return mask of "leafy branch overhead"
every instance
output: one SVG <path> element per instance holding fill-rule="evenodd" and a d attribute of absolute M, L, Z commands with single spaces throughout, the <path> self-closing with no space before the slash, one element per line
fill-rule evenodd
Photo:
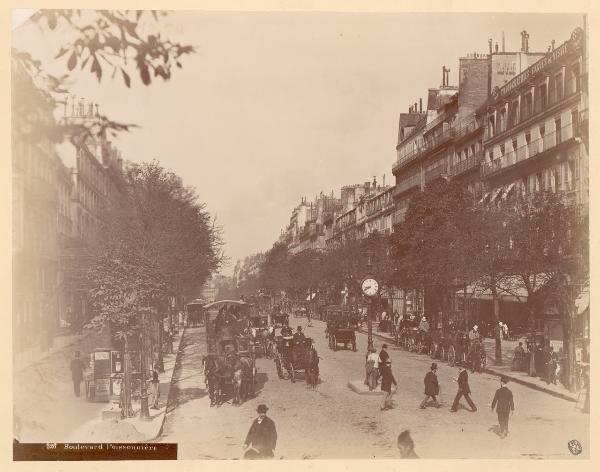
<path fill-rule="evenodd" d="M 182 68 L 181 57 L 196 52 L 193 46 L 180 44 L 163 37 L 159 31 L 148 33 L 142 32 L 159 24 L 159 17 L 164 17 L 168 13 L 153 11 L 109 10 L 88 11 L 76 10 L 41 10 L 32 19 L 38 23 L 43 24 L 52 30 L 64 25 L 76 32 L 77 38 L 72 42 L 61 47 L 55 58 L 66 58 L 67 70 L 72 71 L 77 67 L 95 74 L 99 81 L 109 72 L 112 78 L 119 75 L 127 87 L 131 87 L 131 73 L 130 66 L 134 64 L 141 81 L 146 85 L 150 85 L 153 77 L 159 77 L 166 81 L 170 79 L 173 67 Z"/>

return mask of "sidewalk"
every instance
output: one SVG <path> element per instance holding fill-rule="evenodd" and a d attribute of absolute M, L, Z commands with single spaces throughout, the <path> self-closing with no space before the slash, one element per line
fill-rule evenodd
<path fill-rule="evenodd" d="M 150 409 L 150 420 L 143 420 L 139 419 L 140 401 L 133 402 L 135 417 L 126 419 L 120 419 L 120 409 L 118 405 L 113 403 L 106 405 L 95 419 L 88 422 L 71 434 L 69 440 L 73 442 L 147 442 L 156 438 L 161 432 L 163 426 L 171 388 L 172 379 L 179 354 L 179 347 L 185 333 L 185 329 L 174 337 L 173 346 L 174 354 L 164 354 L 164 373 L 159 374 L 159 393 L 159 410 Z"/>
<path fill-rule="evenodd" d="M 571 392 L 561 384 L 548 384 L 543 380 L 538 377 L 531 377 L 525 372 L 511 371 L 512 357 L 514 349 L 519 341 L 502 341 L 502 361 L 503 365 L 499 366 L 492 365 L 495 357 L 495 341 L 492 339 L 485 339 L 484 344 L 488 360 L 487 368 L 484 371 L 489 374 L 508 377 L 510 380 L 528 387 L 554 396 L 569 401 L 574 402 L 578 402 L 578 393 Z M 392 343 L 395 343 L 394 337 L 387 333 L 381 333 L 376 331 L 376 323 L 373 324 L 373 336 Z M 360 327 L 359 332 L 367 335 L 367 330 Z"/>

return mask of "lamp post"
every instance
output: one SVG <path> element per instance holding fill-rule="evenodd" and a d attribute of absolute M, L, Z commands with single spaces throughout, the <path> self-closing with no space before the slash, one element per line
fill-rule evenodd
<path fill-rule="evenodd" d="M 367 322 L 368 338 L 367 349 L 369 353 L 373 347 L 373 322 L 374 300 L 374 296 L 378 292 L 378 288 L 376 293 L 372 294 L 365 291 L 365 283 L 363 280 L 363 293 L 368 296 L 369 304 L 368 303 Z M 373 251 L 370 247 L 366 252 L 367 258 L 367 274 L 364 281 L 375 280 L 371 277 L 373 266 L 372 261 Z"/>

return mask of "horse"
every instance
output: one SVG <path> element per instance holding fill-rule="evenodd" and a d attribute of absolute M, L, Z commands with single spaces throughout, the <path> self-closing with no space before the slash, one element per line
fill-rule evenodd
<path fill-rule="evenodd" d="M 205 381 L 208 387 L 209 395 L 211 402 L 210 406 L 221 406 L 224 392 L 224 386 L 231 381 L 233 374 L 233 370 L 226 362 L 215 356 L 207 356 L 203 362 L 204 366 Z"/>
<path fill-rule="evenodd" d="M 309 387 L 316 388 L 319 382 L 319 357 L 317 352 L 315 348 L 311 347 L 305 354 L 305 363 L 306 381 Z"/>
<path fill-rule="evenodd" d="M 233 368 L 233 378 L 232 382 L 233 390 L 233 404 L 240 405 L 247 400 L 249 393 L 253 394 L 254 393 L 251 388 L 253 373 L 253 368 L 251 359 L 247 357 L 240 357 L 236 362 Z"/>

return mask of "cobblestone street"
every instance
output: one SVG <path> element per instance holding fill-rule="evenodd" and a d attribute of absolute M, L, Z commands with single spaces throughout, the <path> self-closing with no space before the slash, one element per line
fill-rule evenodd
<path fill-rule="evenodd" d="M 241 457 L 243 441 L 260 402 L 269 405 L 269 415 L 275 422 L 279 436 L 275 457 L 289 459 L 397 458 L 395 440 L 401 430 L 410 429 L 419 455 L 424 458 L 573 458 L 567 447 L 568 440 L 577 439 L 582 443 L 584 452 L 576 458 L 584 458 L 589 456 L 589 417 L 576 410 L 573 403 L 512 383 L 508 384 L 514 394 L 516 411 L 510 422 L 510 435 L 504 441 L 494 433 L 498 418 L 489 409 L 494 392 L 499 385 L 498 377 L 486 374 L 476 374 L 469 376 L 473 398 L 479 409 L 475 414 L 461 408 L 456 414 L 448 411 L 456 390 L 452 377 L 456 375 L 455 369 L 439 362 L 442 409 L 419 409 L 423 391 L 423 379 L 432 359 L 390 347 L 394 374 L 399 384 L 394 410 L 380 412 L 381 395 L 360 395 L 347 388 L 348 380 L 362 380 L 366 335 L 358 334 L 358 351 L 342 350 L 334 352 L 327 347 L 323 323 L 315 321 L 313 327 L 306 328 L 307 334 L 315 339 L 320 357 L 321 384 L 313 391 L 302 381 L 292 384 L 287 380 L 278 379 L 273 360 L 257 359 L 258 377 L 257 397 L 238 407 L 227 404 L 210 409 L 201 369 L 201 358 L 205 351 L 204 328 L 189 328 L 184 336 L 181 364 L 175 374 L 170 406 L 160 442 L 178 442 L 180 459 L 233 459 Z M 306 320 L 292 319 L 289 323 L 304 325 Z M 380 348 L 382 341 L 375 340 L 375 347 Z"/>

